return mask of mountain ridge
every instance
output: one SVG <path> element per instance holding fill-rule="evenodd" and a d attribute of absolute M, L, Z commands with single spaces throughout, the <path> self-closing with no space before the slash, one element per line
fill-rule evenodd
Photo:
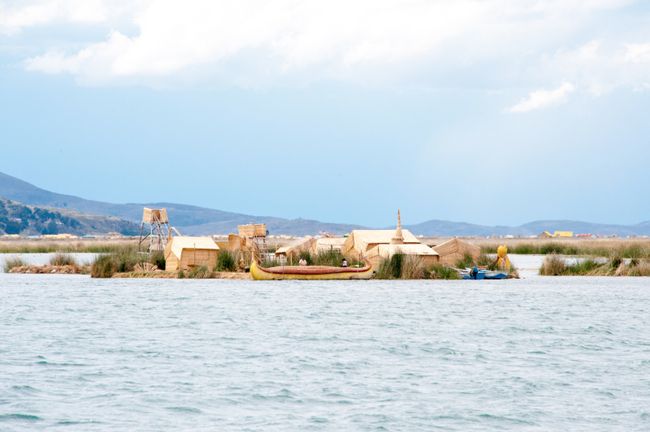
<path fill-rule="evenodd" d="M 139 224 L 143 207 L 166 207 L 173 225 L 185 234 L 195 235 L 216 234 L 225 234 L 237 231 L 237 225 L 249 223 L 266 223 L 269 231 L 275 234 L 304 235 L 313 235 L 323 231 L 335 234 L 344 234 L 353 229 L 367 228 L 356 224 L 322 222 L 309 219 L 291 219 L 269 216 L 256 216 L 202 207 L 194 205 L 163 202 L 117 204 L 85 199 L 71 195 L 60 194 L 43 189 L 25 181 L 0 172 L 0 197 L 28 205 L 33 206 L 79 212 L 89 216 L 106 216 L 119 218 L 132 223 Z M 435 236 L 533 236 L 545 231 L 565 230 L 598 235 L 641 236 L 650 235 L 650 220 L 631 225 L 605 224 L 568 220 L 543 220 L 533 221 L 517 226 L 494 226 L 432 219 L 419 223 L 404 226 L 416 235 Z"/>

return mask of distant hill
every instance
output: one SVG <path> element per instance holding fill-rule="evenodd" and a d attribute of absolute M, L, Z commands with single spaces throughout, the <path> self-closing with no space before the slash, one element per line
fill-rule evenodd
<path fill-rule="evenodd" d="M 270 231 L 275 234 L 302 235 L 313 235 L 323 231 L 335 234 L 344 234 L 353 229 L 364 228 L 358 225 L 335 223 L 329 223 L 305 219 L 288 219 L 269 216 L 255 216 L 189 205 L 165 202 L 117 204 L 95 201 L 48 191 L 6 174 L 0 173 L 0 197 L 23 203 L 32 206 L 57 209 L 64 213 L 72 211 L 86 215 L 108 216 L 122 219 L 139 225 L 143 207 L 167 208 L 172 224 L 185 234 L 195 235 L 206 234 L 225 234 L 236 231 L 239 224 L 254 223 L 266 223 Z M 580 233 L 626 236 L 650 235 L 650 221 L 634 225 L 600 224 L 566 220 L 535 221 L 519 226 L 490 226 L 439 220 L 430 220 L 421 223 L 405 226 L 416 235 L 435 236 L 502 236 L 506 235 L 525 236 L 536 235 L 544 231 L 568 230 Z"/>
<path fill-rule="evenodd" d="M 42 189 L 29 183 L 6 174 L 0 173 L 0 196 L 9 199 L 31 205 L 52 208 L 74 210 L 85 214 L 111 216 L 123 219 L 139 224 L 142 216 L 143 207 L 161 208 L 166 207 L 172 224 L 184 234 L 196 235 L 203 234 L 225 234 L 237 231 L 237 225 L 252 223 L 266 223 L 269 230 L 277 234 L 304 235 L 315 234 L 324 231 L 334 234 L 343 234 L 360 227 L 356 225 L 331 223 L 302 219 L 289 219 L 266 216 L 255 216 L 212 209 L 189 205 L 165 202 L 116 204 L 84 199 L 75 196 L 59 194 Z"/>
<path fill-rule="evenodd" d="M 114 217 L 100 216 L 91 216 L 68 211 L 58 211 L 50 209 L 26 205 L 13 201 L 0 198 L 0 234 L 43 235 L 65 233 L 80 235 L 93 234 L 103 234 L 115 232 L 125 235 L 134 235 L 140 232 L 137 224 Z"/>
<path fill-rule="evenodd" d="M 492 226 L 478 225 L 460 222 L 453 222 L 438 220 L 432 220 L 407 226 L 407 228 L 418 235 L 433 236 L 503 236 L 507 235 L 522 236 L 530 236 L 537 235 L 545 231 L 553 232 L 557 230 L 564 231 L 572 231 L 577 234 L 581 233 L 603 236 L 615 235 L 620 236 L 639 236 L 650 235 L 650 221 L 634 225 L 601 224 L 567 220 L 543 220 L 530 222 L 519 226 Z"/>

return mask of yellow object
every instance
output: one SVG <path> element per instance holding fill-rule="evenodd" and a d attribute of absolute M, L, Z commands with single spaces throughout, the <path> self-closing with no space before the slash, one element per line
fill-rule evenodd
<path fill-rule="evenodd" d="M 497 249 L 497 258 L 496 265 L 499 270 L 505 270 L 509 271 L 511 267 L 510 261 L 507 255 L 507 247 L 504 245 L 500 245 Z"/>
<path fill-rule="evenodd" d="M 344 280 L 369 279 L 373 276 L 373 271 L 371 267 L 367 266 L 361 269 L 332 267 L 324 266 L 293 266 L 275 267 L 270 269 L 266 269 L 259 266 L 254 259 L 250 267 L 250 271 L 251 275 L 254 280 Z M 311 273 L 304 273 L 306 271 L 314 271 Z M 300 271 L 304 272 L 302 273 L 296 273 Z M 322 272 L 317 271 L 322 270 Z"/>
<path fill-rule="evenodd" d="M 553 235 L 553 237 L 563 237 L 570 238 L 574 236 L 574 233 L 571 231 L 555 231 Z"/>

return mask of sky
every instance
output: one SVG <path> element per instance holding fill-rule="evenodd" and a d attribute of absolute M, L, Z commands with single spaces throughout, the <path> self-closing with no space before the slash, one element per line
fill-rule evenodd
<path fill-rule="evenodd" d="M 629 0 L 355 0 L 240 0 L 233 2 L 214 0 L 19 0 L 0 0 L 0 170 L 52 191 L 112 202 L 180 202 L 242 213 L 385 226 L 394 223 L 396 208 L 401 208 L 404 224 L 440 219 L 486 224 L 515 225 L 539 219 L 567 219 L 626 224 L 650 220 L 650 2 Z"/>

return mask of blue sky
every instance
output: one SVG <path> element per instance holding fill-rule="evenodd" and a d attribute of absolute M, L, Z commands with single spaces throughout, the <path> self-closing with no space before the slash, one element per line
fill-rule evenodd
<path fill-rule="evenodd" d="M 192 0 L 183 2 L 78 0 L 0 1 L 0 170 L 51 190 L 114 202 L 174 201 L 252 214 L 298 217 L 381 226 L 393 223 L 395 208 L 401 207 L 406 224 L 436 218 L 491 224 L 518 224 L 537 219 L 578 219 L 596 222 L 633 223 L 650 219 L 650 175 L 650 6 L 644 1 L 604 0 L 527 1 L 501 0 L 448 2 L 376 0 L 299 2 L 286 0 L 228 2 Z"/>

